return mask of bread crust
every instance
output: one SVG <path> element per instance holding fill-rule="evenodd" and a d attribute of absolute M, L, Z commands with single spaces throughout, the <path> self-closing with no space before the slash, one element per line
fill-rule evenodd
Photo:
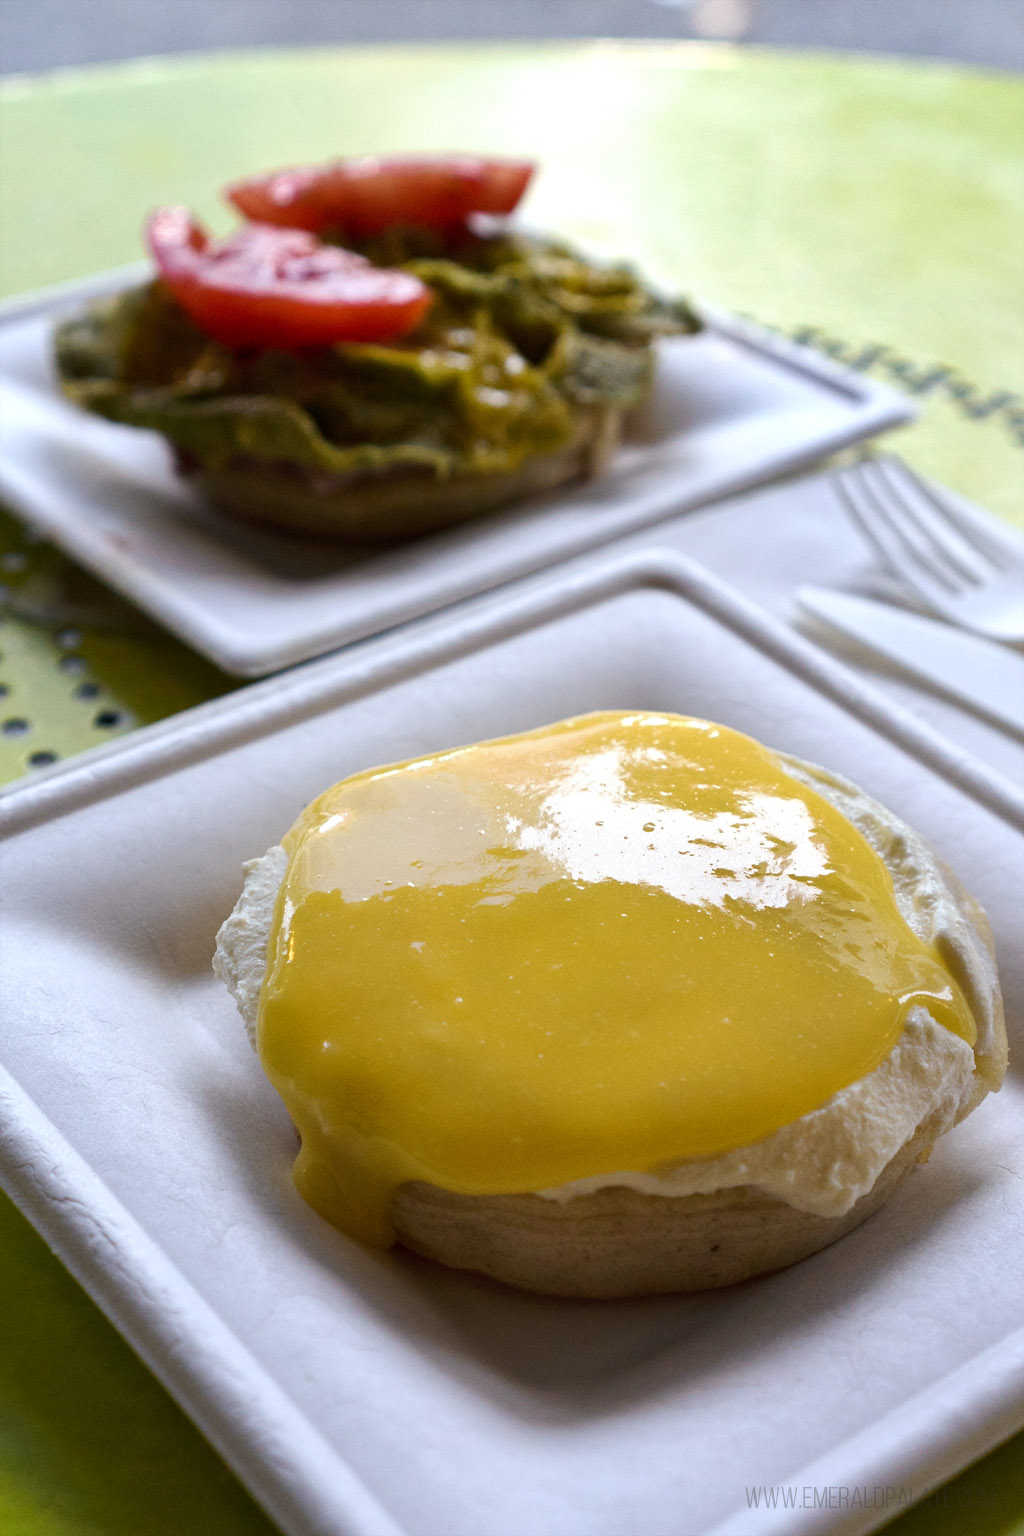
<path fill-rule="evenodd" d="M 215 507 L 236 519 L 302 535 L 316 535 L 359 546 L 393 544 L 455 526 L 522 499 L 602 472 L 620 439 L 624 412 L 610 408 L 579 410 L 572 439 L 556 451 L 528 457 L 513 470 L 494 473 L 458 474 L 440 478 L 431 471 L 411 468 L 335 478 L 256 461 L 238 463 L 214 470 L 180 460 L 179 468 Z"/>
<path fill-rule="evenodd" d="M 424 1183 L 407 1183 L 398 1190 L 390 1210 L 400 1242 L 412 1251 L 453 1268 L 476 1271 L 513 1287 L 548 1295 L 580 1299 L 610 1299 L 721 1288 L 787 1267 L 829 1246 L 875 1213 L 919 1162 L 926 1160 L 936 1137 L 947 1127 L 940 1113 L 928 1117 L 882 1171 L 871 1190 L 841 1217 L 826 1217 L 800 1210 L 751 1186 L 685 1196 L 648 1195 L 624 1186 L 608 1187 L 558 1203 L 534 1194 L 503 1196 L 465 1196 Z"/>

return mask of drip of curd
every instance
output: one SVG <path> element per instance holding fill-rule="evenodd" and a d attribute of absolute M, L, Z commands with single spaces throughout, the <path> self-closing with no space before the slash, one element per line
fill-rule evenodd
<path fill-rule="evenodd" d="M 398 1185 L 416 1179 L 465 1195 L 541 1191 L 589 1176 L 710 1157 L 757 1140 L 815 1108 L 877 1067 L 900 1036 L 909 1008 L 922 1003 L 937 1021 L 973 1045 L 976 1029 L 966 1002 L 935 949 L 917 938 L 900 915 L 885 865 L 846 818 L 749 737 L 702 720 L 670 715 L 607 712 L 361 774 L 334 786 L 310 805 L 284 840 L 290 860 L 278 895 L 258 1021 L 258 1053 L 302 1136 L 294 1177 L 306 1201 L 349 1234 L 373 1244 L 390 1243 L 389 1202 Z"/>

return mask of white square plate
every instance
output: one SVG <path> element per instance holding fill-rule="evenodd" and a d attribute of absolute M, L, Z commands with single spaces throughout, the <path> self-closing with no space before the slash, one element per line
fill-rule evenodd
<path fill-rule="evenodd" d="M 348 771 L 598 708 L 640 707 L 706 714 L 851 776 L 916 824 L 987 906 L 1001 950 L 1009 1013 L 1019 1018 L 1024 969 L 1014 942 L 1021 821 L 1006 787 L 920 726 L 678 555 L 644 553 L 587 561 L 272 680 L 127 739 L 4 796 L 0 921 L 4 937 L 0 1181 L 287 1532 L 303 1536 L 650 1536 L 868 1530 L 1009 1433 L 1021 1421 L 1018 1374 L 1021 1086 L 1014 1081 L 949 1137 L 879 1215 L 839 1244 L 790 1270 L 725 1292 L 624 1303 L 571 1303 L 522 1295 L 400 1255 L 362 1251 L 305 1208 L 288 1178 L 295 1144 L 287 1116 L 251 1054 L 232 1003 L 209 970 L 215 930 L 238 894 L 241 862 L 274 841 L 312 794 Z M 824 1503 L 752 1512 L 748 1490 L 779 1485 L 827 1490 Z M 882 1501 L 848 1507 L 851 1488 L 876 1489 Z"/>
<path fill-rule="evenodd" d="M 93 419 L 61 398 L 54 382 L 49 339 L 54 321 L 96 296 L 141 279 L 144 269 L 130 269 L 6 306 L 0 315 L 0 494 L 66 551 L 227 671 L 242 676 L 263 675 L 446 606 L 718 497 L 750 487 L 914 416 L 907 398 L 781 339 L 725 316 L 710 316 L 704 333 L 664 344 L 656 395 L 607 475 L 595 482 L 565 489 L 463 527 L 383 553 L 347 552 L 331 545 L 246 528 L 208 509 L 172 471 L 165 443 L 155 435 Z"/>

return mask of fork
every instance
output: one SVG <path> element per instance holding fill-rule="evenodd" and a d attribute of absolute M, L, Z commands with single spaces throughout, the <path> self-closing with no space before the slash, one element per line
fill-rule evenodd
<path fill-rule="evenodd" d="M 833 481 L 850 515 L 889 566 L 927 607 L 937 614 L 965 628 L 1007 642 L 1024 642 L 1024 554 L 960 509 L 951 496 L 925 483 L 894 455 L 866 458 L 837 472 Z"/>

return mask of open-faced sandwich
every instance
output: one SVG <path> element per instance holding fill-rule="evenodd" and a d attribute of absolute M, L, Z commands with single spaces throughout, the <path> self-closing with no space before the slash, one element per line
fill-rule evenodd
<path fill-rule="evenodd" d="M 507 221 L 533 174 L 531 163 L 450 156 L 396 159 L 358 158 L 229 186 L 227 197 L 247 221 L 226 239 L 212 239 L 184 208 L 161 208 L 147 222 L 147 240 L 158 270 L 152 282 L 94 306 L 57 330 L 56 357 L 62 388 L 75 402 L 113 421 L 156 430 L 171 443 L 178 466 L 219 508 L 248 520 L 362 543 L 400 540 L 465 520 L 527 494 L 600 471 L 616 446 L 625 416 L 650 392 L 657 338 L 699 328 L 687 304 L 658 297 L 625 265 L 599 265 L 559 241 L 517 231 Z"/>
<path fill-rule="evenodd" d="M 608 712 L 355 775 L 309 805 L 280 843 L 247 867 L 244 891 L 218 937 L 215 968 L 232 990 L 262 1062 L 302 1137 L 295 1182 L 313 1208 L 357 1239 L 382 1246 L 397 1241 L 431 1258 L 540 1292 L 596 1298 L 723 1286 L 795 1262 L 833 1242 L 874 1212 L 941 1137 L 1002 1083 L 1007 1039 L 985 915 L 907 826 L 851 784 L 724 727 L 680 715 Z"/>

